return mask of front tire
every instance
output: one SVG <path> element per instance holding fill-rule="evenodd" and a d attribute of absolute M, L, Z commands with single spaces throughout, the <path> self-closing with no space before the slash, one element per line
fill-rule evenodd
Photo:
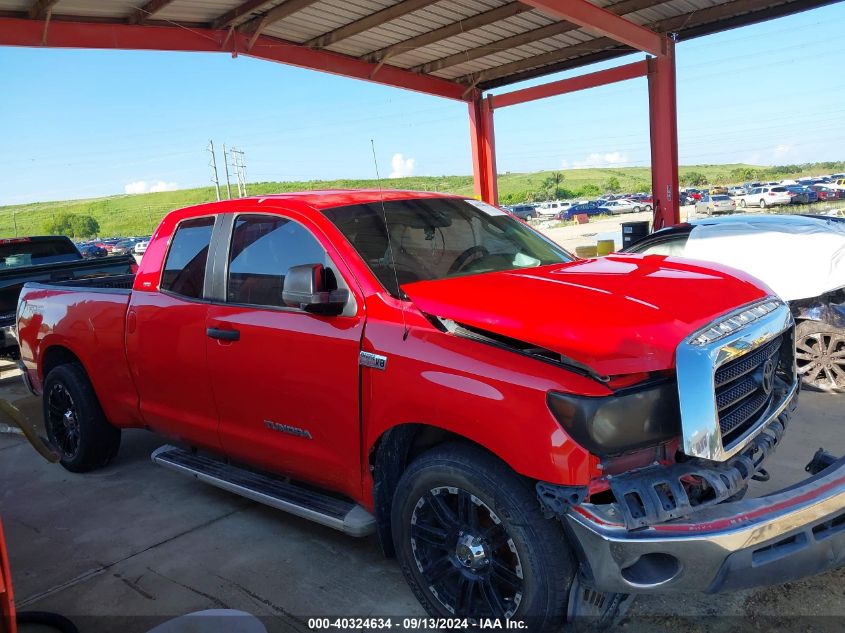
<path fill-rule="evenodd" d="M 117 453 L 120 443 L 121 431 L 107 421 L 86 373 L 78 362 L 59 366 L 50 371 L 45 381 L 42 401 L 45 425 L 49 441 L 59 453 L 61 466 L 72 472 L 79 473 L 92 471 L 107 465 Z"/>
<path fill-rule="evenodd" d="M 526 621 L 531 631 L 554 630 L 562 625 L 566 619 L 567 598 L 576 568 L 562 528 L 557 522 L 544 518 L 532 486 L 496 458 L 474 446 L 462 444 L 445 444 L 426 452 L 411 464 L 398 483 L 392 507 L 392 527 L 394 544 L 405 578 L 426 611 L 433 617 L 459 617 L 477 621 L 484 618 L 508 618 Z"/>
<path fill-rule="evenodd" d="M 746 208 L 746 201 L 743 199 L 742 198 L 739 202 L 739 206 L 742 208 Z"/>

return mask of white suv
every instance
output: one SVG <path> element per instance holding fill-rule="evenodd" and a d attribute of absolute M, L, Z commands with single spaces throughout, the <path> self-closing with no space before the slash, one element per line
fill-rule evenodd
<path fill-rule="evenodd" d="M 767 186 L 753 188 L 749 193 L 737 197 L 738 204 L 742 208 L 749 206 L 758 206 L 763 209 L 770 206 L 790 204 L 792 199 L 792 194 L 783 186 Z"/>
<path fill-rule="evenodd" d="M 564 212 L 570 208 L 573 204 L 572 202 L 550 201 L 541 204 L 535 208 L 535 212 L 538 216 L 545 217 L 553 217 L 562 212 Z"/>

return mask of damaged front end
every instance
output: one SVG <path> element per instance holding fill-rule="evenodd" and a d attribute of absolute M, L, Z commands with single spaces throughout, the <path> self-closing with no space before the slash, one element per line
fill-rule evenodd
<path fill-rule="evenodd" d="M 680 421 L 679 438 L 651 450 L 652 462 L 642 464 L 644 449 L 628 454 L 602 456 L 603 476 L 580 489 L 539 483 L 537 493 L 547 515 L 560 517 L 572 538 L 581 561 L 583 582 L 599 592 L 618 593 L 689 591 L 717 592 L 784 582 L 836 567 L 845 562 L 845 460 L 820 453 L 806 466 L 811 478 L 764 497 L 744 499 L 749 481 L 769 479 L 763 464 L 781 442 L 797 402 L 799 387 L 793 349 L 793 321 L 789 309 L 777 299 L 768 298 L 721 317 L 680 344 L 677 351 L 677 380 Z M 656 429 L 662 426 L 635 420 L 630 426 Z"/>

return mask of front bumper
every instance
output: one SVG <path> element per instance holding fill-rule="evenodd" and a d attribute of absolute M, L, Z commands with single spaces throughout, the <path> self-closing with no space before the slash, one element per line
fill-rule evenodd
<path fill-rule="evenodd" d="M 564 518 L 577 542 L 590 584 L 600 591 L 631 593 L 698 591 L 714 593 L 765 585 L 778 584 L 818 573 L 845 564 L 845 460 L 844 456 L 820 473 L 798 484 L 766 496 L 712 506 L 698 511 L 691 517 L 630 532 L 600 506 L 586 504 L 569 509 Z"/>

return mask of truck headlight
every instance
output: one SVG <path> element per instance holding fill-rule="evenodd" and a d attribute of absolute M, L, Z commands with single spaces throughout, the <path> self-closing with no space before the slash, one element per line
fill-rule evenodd
<path fill-rule="evenodd" d="M 600 397 L 590 397 L 550 391 L 547 398 L 549 408 L 568 435 L 582 447 L 599 456 L 614 455 L 658 444 L 680 434 L 680 414 L 677 385 L 673 380 L 656 385 L 623 389 L 611 395 Z"/>

